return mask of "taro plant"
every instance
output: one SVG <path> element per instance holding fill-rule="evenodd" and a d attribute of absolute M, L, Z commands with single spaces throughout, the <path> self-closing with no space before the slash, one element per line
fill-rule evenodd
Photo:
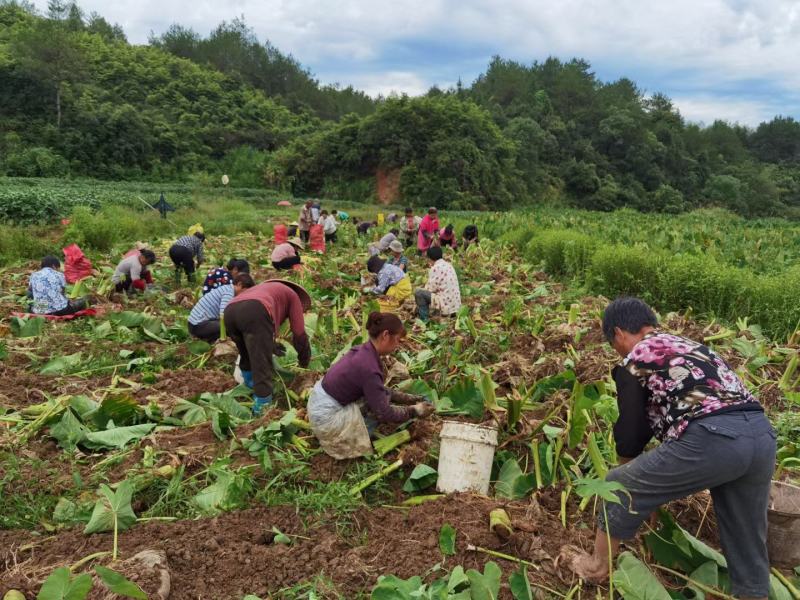
<path fill-rule="evenodd" d="M 131 506 L 131 502 L 134 489 L 130 482 L 126 480 L 121 483 L 115 492 L 106 484 L 101 484 L 99 489 L 100 497 L 97 501 L 89 521 L 84 530 L 85 534 L 113 531 L 113 537 L 112 560 L 116 560 L 118 553 L 118 533 L 127 529 L 135 523 L 137 518 Z"/>

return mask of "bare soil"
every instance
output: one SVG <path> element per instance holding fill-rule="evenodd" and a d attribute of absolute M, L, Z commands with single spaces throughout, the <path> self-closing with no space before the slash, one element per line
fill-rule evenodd
<path fill-rule="evenodd" d="M 588 530 L 563 529 L 557 517 L 539 506 L 536 500 L 506 503 L 479 496 L 457 494 L 409 509 L 389 508 L 363 509 L 354 514 L 349 534 L 341 536 L 332 520 L 324 518 L 310 525 L 291 507 L 256 508 L 193 521 L 143 523 L 120 535 L 119 543 L 123 559 L 147 548 L 165 552 L 172 581 L 171 600 L 240 598 L 249 592 L 265 597 L 278 590 L 322 575 L 330 579 L 347 597 L 371 588 L 381 574 L 393 573 L 404 578 L 424 573 L 443 560 L 438 544 L 439 531 L 446 522 L 457 527 L 456 555 L 447 559 L 448 569 L 458 564 L 482 570 L 490 556 L 467 550 L 468 545 L 504 552 L 541 564 L 541 570 L 532 573 L 532 581 L 552 587 L 561 587 L 570 576 L 552 566 L 562 544 L 569 542 L 586 548 L 591 536 Z M 6 570 L 0 577 L 0 589 L 18 588 L 32 599 L 43 579 L 56 566 L 72 564 L 89 554 L 111 549 L 112 533 L 85 536 L 80 529 L 73 529 L 45 539 L 23 531 L 0 531 L 0 557 Z M 488 530 L 489 511 L 504 506 L 520 532 L 505 542 Z M 272 543 L 271 527 L 296 537 L 290 547 Z M 495 559 L 507 576 L 518 567 L 514 562 Z M 511 598 L 507 589 L 502 597 Z"/>

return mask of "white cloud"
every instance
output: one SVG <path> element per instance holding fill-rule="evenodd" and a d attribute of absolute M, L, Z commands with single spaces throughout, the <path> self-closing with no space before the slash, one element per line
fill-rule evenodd
<path fill-rule="evenodd" d="M 173 21 L 192 28 L 205 35 L 221 21 L 242 15 L 262 40 L 267 39 L 311 68 L 323 82 L 364 83 L 372 92 L 405 85 L 402 91 L 415 94 L 435 83 L 446 85 L 461 75 L 466 83 L 479 72 L 464 73 L 448 63 L 448 56 L 422 56 L 413 49 L 422 39 L 444 48 L 472 49 L 479 64 L 494 54 L 528 63 L 551 55 L 584 58 L 609 76 L 647 76 L 651 90 L 681 97 L 686 111 L 703 114 L 715 96 L 730 95 L 732 88 L 744 90 L 742 100 L 719 102 L 731 114 L 749 120 L 761 112 L 743 84 L 749 81 L 788 95 L 777 111 L 798 115 L 800 80 L 800 2 L 796 0 L 527 0 L 377 0 L 232 0 L 228 2 L 176 0 L 79 0 L 86 12 L 94 10 L 123 26 L 132 42 L 144 44 L 150 31 L 163 32 Z M 388 48 L 411 48 L 409 63 L 385 66 Z M 34 0 L 43 11 L 47 0 Z M 342 80 L 345 73 L 353 73 L 352 79 Z"/>
<path fill-rule="evenodd" d="M 708 95 L 701 95 L 694 97 L 677 97 L 672 99 L 674 104 L 678 109 L 683 117 L 688 121 L 706 125 L 710 125 L 716 120 L 723 120 L 744 125 L 754 125 L 765 120 L 771 119 L 775 114 L 771 106 L 759 101 L 741 100 L 733 100 L 715 97 Z"/>
<path fill-rule="evenodd" d="M 405 93 L 411 95 L 420 95 L 426 93 L 430 86 L 423 79 L 413 72 L 397 71 L 389 71 L 384 73 L 365 75 L 356 75 L 351 78 L 354 87 L 363 91 L 373 97 Z"/>

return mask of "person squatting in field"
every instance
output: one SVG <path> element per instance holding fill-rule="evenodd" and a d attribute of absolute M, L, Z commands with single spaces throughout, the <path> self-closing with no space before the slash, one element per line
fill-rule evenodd
<path fill-rule="evenodd" d="M 463 231 L 462 238 L 462 244 L 465 250 L 471 245 L 479 245 L 479 239 L 477 225 L 471 224 L 465 227 Z"/>
<path fill-rule="evenodd" d="M 393 228 L 389 232 L 382 236 L 378 242 L 373 242 L 368 245 L 368 251 L 370 256 L 375 256 L 381 253 L 387 252 L 392 242 L 396 241 L 400 232 L 397 228 Z"/>
<path fill-rule="evenodd" d="M 115 287 L 116 292 L 123 292 L 132 293 L 137 291 L 142 292 L 146 290 L 148 285 L 153 283 L 152 275 L 147 267 L 156 262 L 156 256 L 152 250 L 146 248 L 141 250 L 134 248 L 124 255 L 123 259 L 119 262 L 112 276 L 111 280 Z"/>
<path fill-rule="evenodd" d="M 207 293 L 203 294 L 192 309 L 188 318 L 188 332 L 195 337 L 211 343 L 216 342 L 220 337 L 220 320 L 227 306 L 232 299 L 246 289 L 252 288 L 255 284 L 249 273 L 238 273 L 230 283 L 215 287 Z"/>
<path fill-rule="evenodd" d="M 430 266 L 426 287 L 414 291 L 418 317 L 424 321 L 428 320 L 432 311 L 444 316 L 450 316 L 455 314 L 461 306 L 461 294 L 457 275 L 453 266 L 443 259 L 442 247 L 434 246 L 429 248 L 426 252 Z"/>
<path fill-rule="evenodd" d="M 308 414 L 313 433 L 318 438 L 321 448 L 329 455 L 336 459 L 354 458 L 372 453 L 371 433 L 378 423 L 401 423 L 416 417 L 426 417 L 433 413 L 435 407 L 422 397 L 387 389 L 385 385 L 385 374 L 379 357 L 393 354 L 406 334 L 402 321 L 393 313 L 372 312 L 369 316 L 366 325 L 369 337 L 367 342 L 350 350 L 328 370 L 324 377 L 315 384 L 308 401 Z M 395 407 L 392 403 L 404 405 Z"/>
<path fill-rule="evenodd" d="M 190 235 L 181 236 L 169 249 L 169 256 L 175 266 L 175 270 L 174 277 L 176 285 L 179 285 L 181 280 L 181 271 L 185 272 L 189 283 L 195 282 L 195 260 L 198 268 L 204 260 L 203 245 L 205 238 L 204 233 L 198 231 Z"/>
<path fill-rule="evenodd" d="M 454 232 L 454 227 L 452 224 L 448 224 L 447 226 L 439 230 L 438 237 L 439 235 L 439 245 L 442 247 L 446 247 L 448 246 L 455 250 L 457 247 L 457 240 L 456 236 Z"/>
<path fill-rule="evenodd" d="M 398 307 L 408 298 L 410 298 L 413 292 L 411 283 L 407 274 L 400 268 L 391 264 L 386 260 L 378 256 L 372 256 L 367 263 L 367 268 L 370 273 L 376 276 L 377 281 L 375 286 L 365 288 L 365 292 L 374 294 L 380 296 L 385 296 L 392 308 Z"/>
<path fill-rule="evenodd" d="M 283 322 L 288 320 L 292 334 L 292 344 L 298 355 L 298 364 L 305 369 L 308 365 L 311 357 L 310 341 L 306 334 L 303 313 L 311 307 L 311 298 L 304 288 L 292 282 L 283 280 L 269 280 L 241 292 L 230 301 L 224 311 L 224 324 L 228 335 L 236 344 L 240 357 L 239 365 L 246 386 L 253 389 L 253 412 L 257 417 L 272 402 L 273 382 L 273 355 L 282 356 L 285 351 L 284 347 L 275 341 L 275 336 Z"/>
<path fill-rule="evenodd" d="M 66 282 L 64 274 L 60 270 L 61 264 L 57 257 L 51 256 L 45 256 L 40 263 L 40 270 L 31 274 L 27 294 L 32 301 L 29 306 L 29 311 L 35 314 L 58 316 L 67 316 L 83 310 L 86 306 L 86 299 L 68 300 L 65 294 Z"/>
<path fill-rule="evenodd" d="M 395 266 L 408 273 L 408 266 L 409 264 L 408 259 L 404 254 L 404 248 L 402 244 L 399 240 L 395 240 L 389 245 L 389 249 L 391 256 L 388 261 L 388 263 Z"/>
<path fill-rule="evenodd" d="M 248 260 L 233 258 L 228 261 L 226 267 L 218 267 L 211 270 L 207 275 L 203 283 L 202 292 L 204 295 L 218 287 L 231 284 L 236 276 L 243 273 L 249 273 L 250 271 Z"/>
<path fill-rule="evenodd" d="M 277 270 L 288 270 L 293 269 L 295 265 L 301 265 L 301 259 L 299 250 L 304 248 L 304 242 L 298 238 L 294 237 L 289 239 L 285 242 L 276 246 L 271 255 L 271 260 L 273 267 Z"/>
<path fill-rule="evenodd" d="M 598 582 L 608 577 L 609 551 L 616 553 L 622 540 L 632 539 L 641 524 L 662 504 L 709 489 L 713 500 L 721 546 L 728 563 L 732 595 L 742 598 L 768 598 L 770 573 L 766 542 L 767 510 L 776 453 L 776 435 L 761 406 L 734 371 L 717 353 L 700 343 L 660 331 L 655 313 L 641 299 L 621 298 L 612 302 L 605 311 L 602 327 L 606 339 L 623 359 L 613 372 L 618 392 L 619 417 L 613 430 L 621 465 L 608 473 L 606 480 L 620 482 L 627 491 L 617 493 L 619 503 L 606 503 L 600 514 L 593 555 L 578 554 L 567 558 L 573 571 L 583 578 Z M 644 449 L 653 436 L 662 443 L 649 451 Z"/>

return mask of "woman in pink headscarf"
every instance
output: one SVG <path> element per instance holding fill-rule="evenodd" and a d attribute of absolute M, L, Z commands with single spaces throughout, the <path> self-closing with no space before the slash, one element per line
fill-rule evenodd
<path fill-rule="evenodd" d="M 421 255 L 434 245 L 438 246 L 439 242 L 438 238 L 439 228 L 438 213 L 435 207 L 428 208 L 428 213 L 421 221 L 418 232 L 418 250 Z"/>

